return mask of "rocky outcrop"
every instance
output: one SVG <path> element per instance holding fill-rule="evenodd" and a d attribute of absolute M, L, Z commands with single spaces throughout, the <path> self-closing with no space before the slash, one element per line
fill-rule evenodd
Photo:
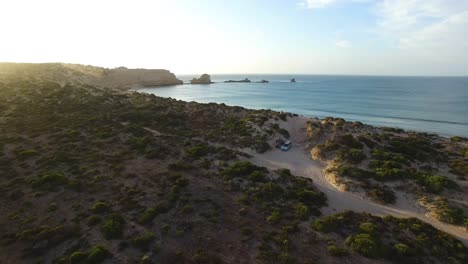
<path fill-rule="evenodd" d="M 153 86 L 162 86 L 182 84 L 181 80 L 177 79 L 175 75 L 167 70 L 157 69 L 130 69 L 122 67 L 111 69 L 86 65 L 58 63 L 42 63 L 38 64 L 32 63 L 0 63 L 0 79 L 17 76 L 27 77 L 31 80 L 56 82 L 64 86 L 67 83 L 80 84 L 84 84 L 103 87 L 119 89 L 129 89 L 138 87 Z"/>
<path fill-rule="evenodd" d="M 296 82 L 295 78 L 293 78 L 289 81 L 292 83 L 295 83 Z"/>
<path fill-rule="evenodd" d="M 262 80 L 258 82 L 256 83 L 269 83 L 269 81 L 267 80 Z"/>
<path fill-rule="evenodd" d="M 226 83 L 250 83 L 251 81 L 247 78 L 243 79 L 245 80 L 230 80 L 224 82 Z"/>
<path fill-rule="evenodd" d="M 202 74 L 204 75 L 201 75 L 201 77 L 197 79 L 198 78 L 194 78 L 189 82 L 192 84 L 209 84 L 213 83 L 211 81 L 210 75 L 206 74 Z"/>
<path fill-rule="evenodd" d="M 134 88 L 141 87 L 160 86 L 176 85 L 184 83 L 181 80 L 177 79 L 175 75 L 168 70 L 158 69 L 130 69 L 123 67 L 118 68 L 106 70 L 105 72 L 105 76 L 97 82 L 103 86 L 111 87 Z"/>

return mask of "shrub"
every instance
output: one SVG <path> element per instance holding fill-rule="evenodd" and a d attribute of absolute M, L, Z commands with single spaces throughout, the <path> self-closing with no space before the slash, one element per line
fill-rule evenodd
<path fill-rule="evenodd" d="M 327 233 L 331 232 L 335 230 L 340 226 L 344 219 L 343 216 L 336 215 L 332 215 L 324 218 L 315 220 L 312 225 L 312 228 L 318 231 Z"/>
<path fill-rule="evenodd" d="M 402 178 L 403 172 L 401 169 L 393 168 L 380 168 L 380 167 L 375 169 L 375 174 L 379 180 L 387 180 L 398 179 Z"/>
<path fill-rule="evenodd" d="M 365 233 L 370 234 L 374 234 L 375 230 L 375 226 L 374 224 L 369 222 L 364 222 L 366 223 L 361 223 L 359 227 L 360 230 Z"/>
<path fill-rule="evenodd" d="M 136 247 L 142 249 L 146 249 L 149 245 L 155 238 L 155 236 L 152 232 L 148 232 L 148 231 L 142 234 L 143 235 L 138 236 L 132 240 L 132 244 Z"/>
<path fill-rule="evenodd" d="M 361 149 L 363 148 L 363 144 L 354 138 L 353 135 L 349 134 L 346 134 L 337 139 L 336 143 L 346 146 L 350 148 Z"/>
<path fill-rule="evenodd" d="M 284 180 L 292 176 L 293 176 L 289 169 L 283 168 L 281 168 L 276 171 L 279 176 Z"/>
<path fill-rule="evenodd" d="M 258 167 L 247 161 L 237 161 L 231 165 L 223 171 L 223 174 L 234 177 L 238 177 L 250 175 L 252 172 L 257 171 L 267 171 L 266 168 L 260 167 Z"/>
<path fill-rule="evenodd" d="M 86 263 L 93 264 L 101 263 L 102 262 L 110 256 L 111 256 L 110 252 L 105 248 L 103 246 L 97 245 L 98 246 L 94 246 L 88 255 L 87 260 L 86 258 Z"/>
<path fill-rule="evenodd" d="M 454 136 L 450 138 L 450 141 L 453 142 L 461 142 L 467 139 L 464 138 L 459 136 Z"/>
<path fill-rule="evenodd" d="M 280 221 L 281 217 L 280 211 L 278 209 L 274 209 L 270 215 L 268 216 L 266 220 L 267 220 L 268 222 L 277 223 Z"/>
<path fill-rule="evenodd" d="M 266 180 L 267 179 L 264 171 L 256 170 L 250 174 L 250 179 L 255 182 L 265 182 Z"/>
<path fill-rule="evenodd" d="M 346 158 L 349 162 L 357 164 L 361 163 L 367 157 L 362 150 L 358 149 L 350 149 L 346 156 Z"/>
<path fill-rule="evenodd" d="M 123 230 L 125 225 L 125 221 L 123 217 L 121 215 L 117 214 L 112 214 L 107 217 L 105 221 L 101 226 L 101 231 L 106 239 L 110 239 L 121 238 L 123 234 Z"/>
<path fill-rule="evenodd" d="M 434 193 L 439 193 L 445 188 L 456 188 L 457 184 L 448 178 L 444 176 L 441 176 L 428 173 L 418 172 L 413 172 L 411 175 L 416 181 L 419 185 L 423 186 L 427 191 Z"/>
<path fill-rule="evenodd" d="M 327 248 L 328 253 L 332 256 L 336 256 L 339 257 L 348 255 L 348 251 L 345 248 L 339 247 L 335 245 L 329 245 Z"/>
<path fill-rule="evenodd" d="M 71 254 L 69 258 L 70 263 L 74 264 L 82 262 L 89 256 L 86 253 L 78 251 L 76 251 Z"/>
<path fill-rule="evenodd" d="M 288 130 L 284 129 L 285 128 L 281 128 L 277 130 L 279 134 L 281 134 L 284 138 L 288 139 L 290 138 L 290 134 L 289 134 Z"/>
<path fill-rule="evenodd" d="M 91 212 L 94 213 L 100 214 L 105 213 L 109 211 L 111 207 L 109 203 L 100 201 L 96 202 L 95 202 L 90 209 Z"/>
<path fill-rule="evenodd" d="M 141 224 L 148 224 L 153 221 L 154 218 L 159 214 L 168 212 L 170 209 L 166 202 L 160 202 L 153 208 L 147 209 L 141 216 L 138 221 Z"/>
<path fill-rule="evenodd" d="M 40 154 L 35 150 L 24 150 L 26 151 L 22 151 L 18 153 L 19 160 L 20 159 L 22 160 L 37 156 Z"/>
<path fill-rule="evenodd" d="M 373 201 L 381 203 L 393 204 L 396 200 L 396 198 L 395 194 L 392 189 L 387 187 L 387 186 L 382 187 L 380 186 L 374 186 L 373 188 L 368 191 L 368 194 Z"/>
<path fill-rule="evenodd" d="M 210 153 L 210 149 L 208 145 L 204 144 L 201 144 L 191 148 L 187 151 L 188 155 L 194 158 L 199 158 L 205 156 Z"/>
<path fill-rule="evenodd" d="M 468 176 L 468 162 L 465 161 L 460 159 L 461 160 L 456 160 L 452 161 L 449 165 L 450 169 L 450 172 L 456 175 L 463 176 Z M 468 151 L 466 152 L 467 154 L 468 152 Z"/>
<path fill-rule="evenodd" d="M 101 220 L 100 218 L 94 215 L 90 216 L 87 219 L 87 225 L 89 226 L 93 226 L 99 223 Z"/>
<path fill-rule="evenodd" d="M 380 252 L 379 245 L 375 238 L 372 235 L 368 234 L 356 234 L 358 235 L 353 235 L 348 237 L 345 241 L 346 245 L 350 246 L 352 250 L 366 257 L 371 258 L 379 258 L 380 256 Z"/>
<path fill-rule="evenodd" d="M 36 187 L 51 188 L 64 185 L 68 183 L 68 178 L 61 173 L 57 172 L 46 172 L 41 174 L 37 177 L 33 177 L 33 178 L 29 180 L 33 187 Z"/>
<path fill-rule="evenodd" d="M 294 213 L 295 217 L 299 220 L 307 220 L 309 217 L 311 213 L 311 212 L 309 207 L 303 204 L 298 204 L 294 206 Z"/>
<path fill-rule="evenodd" d="M 402 243 L 398 243 L 393 246 L 394 251 L 399 255 L 403 256 L 407 255 L 409 251 L 409 247 L 406 245 Z"/>
<path fill-rule="evenodd" d="M 267 151 L 271 149 L 271 147 L 266 141 L 262 140 L 256 140 L 254 146 L 255 151 L 257 151 L 259 153 L 265 153 Z"/>

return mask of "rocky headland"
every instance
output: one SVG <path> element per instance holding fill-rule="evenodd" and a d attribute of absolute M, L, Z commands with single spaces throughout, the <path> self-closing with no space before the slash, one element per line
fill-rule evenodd
<path fill-rule="evenodd" d="M 58 83 L 63 86 L 68 83 L 75 84 L 84 84 L 109 88 L 126 90 L 134 88 L 152 86 L 162 86 L 183 84 L 174 74 L 167 70 L 159 69 L 130 69 L 122 67 L 111 69 L 93 66 L 76 64 L 58 63 L 42 63 L 38 64 L 26 63 L 0 63 L 0 78 L 14 78 L 20 75 L 24 78 L 31 81 L 49 81 Z"/>

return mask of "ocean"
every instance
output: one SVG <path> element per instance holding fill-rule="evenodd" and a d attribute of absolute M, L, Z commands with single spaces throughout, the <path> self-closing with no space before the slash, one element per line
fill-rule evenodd
<path fill-rule="evenodd" d="M 209 85 L 192 85 L 188 84 L 166 87 L 145 88 L 138 91 L 186 101 L 193 101 L 205 103 L 213 102 L 239 106 L 254 109 L 269 109 L 290 112 L 310 117 L 324 117 L 328 116 L 339 117 L 352 121 L 360 121 L 367 124 L 378 126 L 396 127 L 410 130 L 434 133 L 444 136 L 461 136 L 468 137 L 468 77 L 405 77 L 359 76 L 307 75 L 246 75 L 211 75 L 212 81 L 217 82 Z M 252 83 L 223 83 L 227 80 L 240 80 L 248 77 Z M 196 76 L 191 75 L 177 76 L 185 82 Z M 253 83 L 263 79 L 270 83 Z M 295 78 L 297 82 L 291 83 L 290 78 Z"/>

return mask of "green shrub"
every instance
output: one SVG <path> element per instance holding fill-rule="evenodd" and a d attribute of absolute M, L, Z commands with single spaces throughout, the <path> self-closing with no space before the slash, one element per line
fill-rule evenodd
<path fill-rule="evenodd" d="M 348 251 L 345 248 L 339 247 L 335 245 L 329 245 L 327 248 L 328 253 L 332 256 L 340 257 L 348 255 Z"/>
<path fill-rule="evenodd" d="M 426 190 L 426 191 L 434 193 L 439 193 L 445 188 L 449 188 L 449 189 L 458 187 L 457 186 L 455 182 L 444 176 L 441 176 L 428 173 L 420 172 L 413 172 L 411 175 L 416 181 L 419 185 L 423 186 Z"/>
<path fill-rule="evenodd" d="M 359 227 L 360 230 L 365 233 L 370 234 L 374 234 L 375 230 L 375 226 L 374 224 L 369 222 L 364 222 L 366 223 L 361 223 Z"/>
<path fill-rule="evenodd" d="M 231 165 L 223 171 L 223 174 L 233 177 L 238 177 L 247 176 L 251 174 L 252 172 L 257 171 L 267 171 L 266 168 L 262 167 L 258 167 L 247 161 L 237 161 Z"/>
<path fill-rule="evenodd" d="M 409 251 L 409 247 L 406 245 L 402 243 L 398 243 L 393 246 L 394 251 L 399 255 L 403 256 L 407 255 Z"/>
<path fill-rule="evenodd" d="M 380 187 L 382 186 L 373 186 L 373 188 L 368 190 L 368 194 L 373 201 L 380 203 L 388 204 L 392 204 L 396 202 L 396 197 L 394 191 L 386 186 Z"/>
<path fill-rule="evenodd" d="M 466 160 L 459 159 L 461 160 L 455 160 L 451 162 L 450 162 L 449 166 L 450 168 L 450 172 L 456 175 L 463 176 L 468 176 L 468 162 L 464 161 Z M 468 154 L 464 154 L 464 155 L 468 155 Z M 468 153 L 468 151 L 465 152 Z"/>
<path fill-rule="evenodd" d="M 141 224 L 148 224 L 152 222 L 154 218 L 160 214 L 168 212 L 170 209 L 167 203 L 163 202 L 159 202 L 154 208 L 147 209 L 140 217 L 138 221 Z"/>
<path fill-rule="evenodd" d="M 277 130 L 279 134 L 281 134 L 284 138 L 288 139 L 290 138 L 290 134 L 289 134 L 288 130 L 284 129 L 285 128 L 281 128 Z"/>
<path fill-rule="evenodd" d="M 346 159 L 350 162 L 356 164 L 358 164 L 362 162 L 367 157 L 361 149 L 350 149 L 346 156 Z"/>
<path fill-rule="evenodd" d="M 355 235 L 352 235 L 347 238 L 345 242 L 352 250 L 366 257 L 371 258 L 379 258 L 381 255 L 378 241 L 371 235 L 369 234 L 359 234 Z"/>
<path fill-rule="evenodd" d="M 68 183 L 68 178 L 61 173 L 57 172 L 45 172 L 36 177 L 30 178 L 30 182 L 33 187 L 54 188 L 52 187 L 62 186 Z"/>
<path fill-rule="evenodd" d="M 23 160 L 33 157 L 37 156 L 40 154 L 35 150 L 24 150 L 26 151 L 22 151 L 18 153 L 18 155 L 19 159 Z"/>
<path fill-rule="evenodd" d="M 450 138 L 450 141 L 453 142 L 461 142 L 466 140 L 465 138 L 458 136 L 454 136 Z"/>
<path fill-rule="evenodd" d="M 98 246 L 94 246 L 88 255 L 87 260 L 86 258 L 86 263 L 92 264 L 96 264 L 101 263 L 106 259 L 111 256 L 110 252 L 105 248 L 103 246 L 97 245 Z"/>
<path fill-rule="evenodd" d="M 279 222 L 281 218 L 281 214 L 279 210 L 278 209 L 274 209 L 270 215 L 268 216 L 266 220 L 269 222 L 273 223 L 277 223 Z"/>
<path fill-rule="evenodd" d="M 312 224 L 312 228 L 318 231 L 328 233 L 334 231 L 340 226 L 344 219 L 343 216 L 337 215 L 330 215 L 332 216 L 323 217 L 325 218 L 315 220 Z"/>
<path fill-rule="evenodd" d="M 78 251 L 76 251 L 71 254 L 69 258 L 70 263 L 74 264 L 79 263 L 84 261 L 88 256 L 86 253 Z"/>
<path fill-rule="evenodd" d="M 125 221 L 123 217 L 121 215 L 117 214 L 112 214 L 107 217 L 105 221 L 101 226 L 101 231 L 106 239 L 110 239 L 121 238 L 123 234 L 123 230 L 125 225 Z"/>
<path fill-rule="evenodd" d="M 155 235 L 151 232 L 147 231 L 146 232 L 139 236 L 138 236 L 132 240 L 132 244 L 136 247 L 142 249 L 147 249 L 150 243 L 155 239 Z"/>
<path fill-rule="evenodd" d="M 100 214 L 105 213 L 110 211 L 111 206 L 109 203 L 101 201 L 97 201 L 99 202 L 95 202 L 90 209 L 91 212 L 93 213 Z"/>
<path fill-rule="evenodd" d="M 299 220 L 306 220 L 310 217 L 311 211 L 309 207 L 303 204 L 298 204 L 294 206 L 294 213 L 295 217 Z"/>
<path fill-rule="evenodd" d="M 264 171 L 256 170 L 251 173 L 249 178 L 253 181 L 256 182 L 265 182 L 267 179 Z"/>
<path fill-rule="evenodd" d="M 208 145 L 204 144 L 201 144 L 194 147 L 190 148 L 187 152 L 189 156 L 195 158 L 199 158 L 207 155 L 210 153 L 210 149 Z"/>
<path fill-rule="evenodd" d="M 92 215 L 88 217 L 87 220 L 87 225 L 89 226 L 93 226 L 99 223 L 101 220 L 100 218 L 94 215 Z"/>
<path fill-rule="evenodd" d="M 347 134 L 340 137 L 336 140 L 337 143 L 348 147 L 351 148 L 357 149 L 361 149 L 363 148 L 363 144 L 354 138 L 353 135 L 349 134 Z"/>

